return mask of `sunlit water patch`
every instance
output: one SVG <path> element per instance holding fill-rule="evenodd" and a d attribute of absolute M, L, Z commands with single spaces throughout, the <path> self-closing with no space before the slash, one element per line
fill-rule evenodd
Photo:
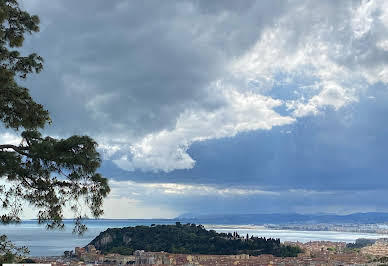
<path fill-rule="evenodd" d="M 349 232 L 327 231 L 308 231 L 286 230 L 282 230 L 268 229 L 264 227 L 260 226 L 235 226 L 237 227 L 227 226 L 207 225 L 205 229 L 214 230 L 220 233 L 229 233 L 237 232 L 241 236 L 246 236 L 246 234 L 256 236 L 270 238 L 280 238 L 281 242 L 288 241 L 298 241 L 302 242 L 317 241 L 324 241 L 347 242 L 355 242 L 356 239 L 361 238 L 377 239 L 387 237 L 388 235 L 369 233 Z"/>

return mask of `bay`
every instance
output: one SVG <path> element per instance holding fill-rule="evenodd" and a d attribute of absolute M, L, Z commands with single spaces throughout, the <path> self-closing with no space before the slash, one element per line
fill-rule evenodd
<path fill-rule="evenodd" d="M 172 224 L 176 222 L 169 220 L 156 220 L 129 219 L 127 220 L 85 220 L 88 230 L 84 235 L 80 236 L 72 234 L 72 221 L 65 221 L 65 229 L 62 231 L 47 231 L 44 226 L 38 225 L 36 221 L 26 221 L 17 225 L 0 225 L 0 234 L 6 234 L 16 245 L 29 247 L 30 251 L 30 256 L 55 256 L 62 255 L 65 250 L 73 250 L 77 246 L 85 246 L 101 232 L 108 228 L 112 228 L 141 225 L 162 224 Z M 205 229 L 213 230 L 220 232 L 236 232 L 242 236 L 247 234 L 262 237 L 280 238 L 281 242 L 288 241 L 298 241 L 303 242 L 323 240 L 328 241 L 353 242 L 358 238 L 368 238 L 375 239 L 387 237 L 387 235 L 369 233 L 326 231 L 307 231 L 285 230 L 279 230 L 269 229 L 262 226 L 242 225 L 205 225 Z"/>

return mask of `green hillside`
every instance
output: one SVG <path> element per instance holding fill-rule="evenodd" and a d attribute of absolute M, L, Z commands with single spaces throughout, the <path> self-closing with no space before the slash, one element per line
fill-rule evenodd
<path fill-rule="evenodd" d="M 256 255 L 265 254 L 270 254 L 283 257 L 290 256 L 297 256 L 301 251 L 298 247 L 282 245 L 279 239 L 239 236 L 237 233 L 233 234 L 218 233 L 213 230 L 208 231 L 201 225 L 176 223 L 176 225 L 162 225 L 142 226 L 119 228 L 108 229 L 95 238 L 90 244 L 92 244 L 104 253 L 118 253 L 124 255 L 130 255 L 136 250 L 155 251 L 163 251 L 171 253 L 198 254 L 217 254 L 221 255 L 242 254 Z"/>

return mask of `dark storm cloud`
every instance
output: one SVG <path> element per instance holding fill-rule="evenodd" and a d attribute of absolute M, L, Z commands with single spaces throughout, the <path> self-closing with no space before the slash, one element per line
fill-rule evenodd
<path fill-rule="evenodd" d="M 27 83 L 34 97 L 49 109 L 54 119 L 54 127 L 48 130 L 54 134 L 86 133 L 96 136 L 110 137 L 114 132 L 128 136 L 138 136 L 172 127 L 180 113 L 190 106 L 194 108 L 213 109 L 223 104 L 222 100 L 208 91 L 209 84 L 224 74 L 226 62 L 232 58 L 240 55 L 258 40 L 263 26 L 273 23 L 276 17 L 285 10 L 279 1 L 269 1 L 261 6 L 251 1 L 239 3 L 232 1 L 223 2 L 193 1 L 162 2 L 146 1 L 95 1 L 91 2 L 67 1 L 54 2 L 42 0 L 38 1 L 24 2 L 24 6 L 41 17 L 41 32 L 28 40 L 27 49 L 36 51 L 46 59 L 45 71 L 37 77 L 30 78 Z"/>
<path fill-rule="evenodd" d="M 25 84 L 30 89 L 35 99 L 45 105 L 51 113 L 54 123 L 46 132 L 53 135 L 88 134 L 96 138 L 104 149 L 113 150 L 112 145 L 117 144 L 120 148 L 113 159 L 131 160 L 131 145 L 138 144 L 150 133 L 156 134 L 164 130 L 174 130 L 178 120 L 187 109 L 193 113 L 201 111 L 209 114 L 227 105 L 224 95 L 214 88 L 214 81 L 225 80 L 226 85 L 242 92 L 246 89 L 247 80 L 256 79 L 273 80 L 273 72 L 259 71 L 256 77 L 248 77 L 230 72 L 230 64 L 242 56 L 257 58 L 258 66 L 270 69 L 274 67 L 282 71 L 282 64 L 288 63 L 280 60 L 304 51 L 306 42 L 327 48 L 327 57 L 334 62 L 347 69 L 357 60 L 356 65 L 364 67 L 374 60 L 377 67 L 388 54 L 374 44 L 381 38 L 384 25 L 379 20 L 378 11 L 367 13 L 367 19 L 371 16 L 377 31 L 368 30 L 371 26 L 355 15 L 358 5 L 348 1 L 315 2 L 307 1 L 185 1 L 164 2 L 144 1 L 92 1 L 64 1 L 32 0 L 23 2 L 23 6 L 33 13 L 40 14 L 42 31 L 28 39 L 25 50 L 38 52 L 46 59 L 45 70 L 40 75 L 29 78 Z M 274 34 L 276 41 L 268 43 L 260 54 L 250 53 L 262 36 L 263 32 Z M 186 133 L 179 144 L 164 139 L 161 145 L 174 147 L 169 150 L 173 155 L 175 147 L 189 143 L 196 137 Z M 139 167 L 145 170 L 166 170 L 159 165 L 150 163 L 142 165 L 129 163 L 135 169 Z M 277 43 L 285 43 L 280 58 L 260 59 L 277 53 Z M 355 40 L 353 26 L 360 32 L 360 38 Z M 239 68 L 242 72 L 250 62 L 243 61 Z M 377 69 L 374 74 L 366 73 L 375 79 L 381 69 Z M 335 92 L 340 97 L 345 93 L 337 88 Z M 338 98 L 337 106 L 345 104 L 344 100 Z M 140 156 L 151 156 L 141 149 Z M 323 99 L 324 104 L 331 105 L 330 99 Z M 303 63 L 315 62 L 319 58 L 314 58 Z M 309 111 L 300 111 L 296 114 L 304 115 Z M 253 88 L 256 93 L 264 88 Z M 168 169 L 174 169 L 173 161 Z M 238 120 L 231 116 L 230 122 Z M 295 108 L 304 109 L 295 103 Z M 205 137 L 214 139 L 214 134 Z M 354 14 L 356 23 L 351 19 Z M 185 164 L 182 168 L 194 164 Z"/>

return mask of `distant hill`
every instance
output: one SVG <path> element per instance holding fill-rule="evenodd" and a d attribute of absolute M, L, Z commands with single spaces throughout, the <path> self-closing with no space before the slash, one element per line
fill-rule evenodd
<path fill-rule="evenodd" d="M 104 253 L 118 253 L 124 255 L 130 255 L 137 250 L 142 250 L 155 252 L 162 251 L 171 253 L 194 254 L 217 254 L 221 255 L 242 254 L 256 255 L 265 254 L 271 254 L 276 256 L 289 257 L 295 256 L 302 251 L 298 247 L 281 244 L 279 239 L 240 236 L 236 233 L 232 234 L 218 233 L 213 230 L 206 230 L 202 225 L 188 224 L 181 224 L 178 222 L 174 225 L 162 225 L 142 226 L 118 228 L 110 228 L 103 232 L 89 243 L 93 245 Z"/>
<path fill-rule="evenodd" d="M 258 225 L 265 224 L 312 224 L 323 223 L 332 224 L 336 223 L 345 224 L 369 224 L 384 223 L 388 222 L 388 213 L 370 212 L 366 213 L 355 213 L 347 215 L 323 214 L 306 214 L 286 213 L 264 214 L 226 214 L 204 215 L 185 214 L 173 219 L 177 221 L 204 224 L 233 224 L 237 225 L 242 224 L 254 224 Z"/>

